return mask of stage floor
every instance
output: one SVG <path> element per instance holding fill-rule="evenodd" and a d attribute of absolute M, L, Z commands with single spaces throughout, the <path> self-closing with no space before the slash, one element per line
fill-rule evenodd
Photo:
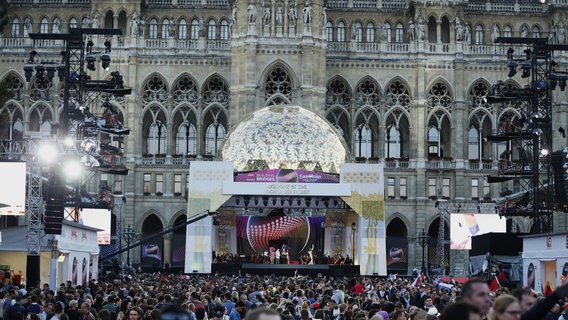
<path fill-rule="evenodd" d="M 236 274 L 240 271 L 242 275 L 246 274 L 259 275 L 271 275 L 271 274 L 283 276 L 303 275 L 316 276 L 319 272 L 323 275 L 336 276 L 356 276 L 360 274 L 360 269 L 359 265 L 327 265 L 319 264 L 311 265 L 289 264 L 212 264 L 212 272 L 222 274 Z"/>

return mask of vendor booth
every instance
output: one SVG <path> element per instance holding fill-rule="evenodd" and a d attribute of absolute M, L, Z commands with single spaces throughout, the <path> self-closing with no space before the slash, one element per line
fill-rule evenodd
<path fill-rule="evenodd" d="M 523 236 L 523 284 L 538 292 L 542 292 L 547 282 L 549 283 L 552 289 L 566 283 L 566 278 L 568 275 L 568 232 L 554 233 Z"/>
<path fill-rule="evenodd" d="M 63 282 L 70 281 L 75 285 L 84 283 L 93 278 L 97 278 L 99 249 L 97 239 L 97 229 L 68 221 L 63 221 L 62 235 L 46 235 L 42 237 L 40 261 L 40 277 L 41 283 L 49 283 L 52 288 Z M 22 282 L 27 281 L 25 276 L 27 248 L 27 225 L 2 229 L 2 243 L 0 247 L 0 265 L 8 266 L 14 274 L 23 275 Z"/>

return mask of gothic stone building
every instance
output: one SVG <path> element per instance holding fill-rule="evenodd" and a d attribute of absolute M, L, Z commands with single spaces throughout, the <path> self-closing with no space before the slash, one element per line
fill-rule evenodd
<path fill-rule="evenodd" d="M 151 233 L 185 219 L 188 164 L 191 159 L 212 160 L 226 133 L 249 113 L 274 103 L 300 105 L 325 117 L 340 131 L 350 148 L 353 161 L 385 162 L 387 238 L 408 239 L 408 270 L 391 270 L 405 274 L 420 266 L 421 249 L 415 235 L 424 229 L 430 236 L 427 258 L 434 263 L 440 219 L 435 203 L 438 199 L 461 200 L 492 200 L 521 190 L 519 183 L 488 184 L 486 176 L 496 171 L 504 145 L 487 142 L 484 137 L 496 133 L 504 117 L 521 117 L 511 104 L 489 105 L 484 98 L 499 79 L 510 87 L 523 87 L 528 82 L 519 75 L 507 78 L 507 46 L 493 43 L 496 37 L 547 37 L 551 43 L 564 44 L 568 3 L 562 0 L 550 0 L 547 4 L 533 1 L 397 0 L 239 0 L 230 3 L 225 0 L 8 0 L 8 22 L 0 39 L 0 78 L 9 79 L 14 96 L 1 110 L 0 139 L 21 139 L 34 132 L 51 132 L 62 116 L 62 84 L 57 80 L 25 79 L 23 70 L 32 49 L 38 52 L 37 60 L 60 61 L 61 42 L 56 40 L 31 41 L 28 33 L 66 33 L 71 27 L 119 28 L 123 35 L 112 39 L 112 60 L 109 72 L 99 67 L 88 73 L 94 78 L 108 78 L 111 71 L 119 70 L 133 94 L 111 102 L 120 110 L 120 118 L 133 132 L 125 138 L 123 163 L 131 170 L 128 176 L 101 175 L 89 186 L 94 193 L 102 180 L 116 193 L 126 197 L 118 218 L 123 226 L 132 225 L 138 233 Z M 566 93 L 558 92 L 555 96 L 553 127 L 568 127 Z M 531 218 L 508 218 L 508 230 L 529 232 L 533 226 Z M 451 254 L 454 274 L 465 274 L 465 254 Z M 94 52 L 104 51 L 105 36 L 90 36 Z M 171 259 L 172 237 L 164 236 L 165 260 Z M 566 225 L 565 214 L 554 215 L 554 231 Z M 553 136 L 555 150 L 565 148 L 565 138 L 557 133 Z M 559 53 L 554 59 L 565 71 L 566 55 Z M 445 219 L 445 238 L 449 237 L 449 219 Z"/>

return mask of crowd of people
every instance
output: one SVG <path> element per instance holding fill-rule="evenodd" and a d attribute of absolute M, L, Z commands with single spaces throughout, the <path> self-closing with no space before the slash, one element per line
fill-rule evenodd
<path fill-rule="evenodd" d="M 487 281 L 480 279 L 472 279 L 463 284 L 450 284 L 427 278 L 418 283 L 412 279 L 396 279 L 373 277 L 349 277 L 335 278 L 319 274 L 315 277 L 302 276 L 214 275 L 193 275 L 154 273 L 131 274 L 127 272 L 121 272 L 106 279 L 92 280 L 82 285 L 73 286 L 71 282 L 63 283 L 57 288 L 51 288 L 45 283 L 42 288 L 25 289 L 6 284 L 0 284 L 0 319 L 5 320 L 234 320 L 400 320 L 408 319 L 423 320 L 436 320 L 489 319 L 494 320 L 525 319 L 568 320 L 567 306 L 568 285 L 559 287 L 546 297 L 536 297 L 530 290 L 522 288 L 511 290 L 502 287 L 491 293 Z"/>
<path fill-rule="evenodd" d="M 337 265 L 351 265 L 353 262 L 349 255 L 344 256 L 339 254 L 333 256 L 329 255 L 324 255 L 320 257 L 314 253 L 310 254 L 310 253 L 300 256 L 297 261 L 292 259 L 287 252 L 283 255 L 274 251 L 274 255 L 267 251 L 266 253 L 261 253 L 246 255 L 233 254 L 229 253 L 219 254 L 213 253 L 213 263 L 220 264 L 238 264 L 242 263 L 255 264 L 314 264 Z"/>

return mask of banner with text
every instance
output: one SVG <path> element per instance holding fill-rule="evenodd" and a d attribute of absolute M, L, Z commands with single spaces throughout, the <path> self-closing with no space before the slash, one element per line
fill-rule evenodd
<path fill-rule="evenodd" d="M 328 174 L 324 173 L 305 170 L 279 169 L 271 169 L 245 173 L 240 173 L 235 176 L 234 181 L 237 182 L 257 182 L 280 183 L 339 183 L 339 175 Z"/>
<path fill-rule="evenodd" d="M 351 183 L 346 183 L 339 184 L 331 183 L 276 183 L 254 182 L 223 182 L 223 194 L 228 195 L 264 195 L 311 196 L 351 196 Z"/>

